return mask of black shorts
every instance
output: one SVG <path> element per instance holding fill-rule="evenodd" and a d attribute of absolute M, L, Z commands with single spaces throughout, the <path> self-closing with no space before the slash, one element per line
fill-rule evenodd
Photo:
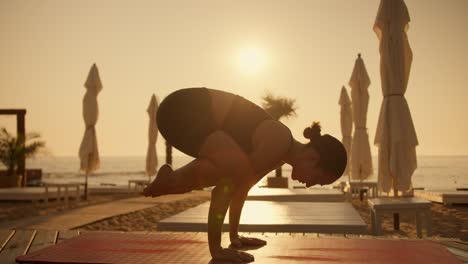
<path fill-rule="evenodd" d="M 158 109 L 157 118 L 158 129 L 167 142 L 177 149 L 184 153 L 193 157 L 198 157 L 201 146 L 204 142 L 206 137 L 218 129 L 212 114 L 211 105 L 211 98 L 206 88 L 188 88 L 175 91 L 166 97 L 161 103 Z"/>
<path fill-rule="evenodd" d="M 211 92 L 229 94 L 226 92 L 204 88 L 189 88 L 176 91 L 166 97 L 160 104 L 157 114 L 157 118 L 158 128 L 164 138 L 174 147 L 184 153 L 193 157 L 198 157 L 199 152 L 207 137 L 217 130 L 222 130 L 232 137 L 246 154 L 252 152 L 252 136 L 257 126 L 263 121 L 267 119 L 273 119 L 264 110 L 255 104 L 239 96 L 232 94 L 233 98 L 231 106 L 224 119 L 222 124 L 218 125 L 215 120 L 212 113 L 212 101 Z"/>

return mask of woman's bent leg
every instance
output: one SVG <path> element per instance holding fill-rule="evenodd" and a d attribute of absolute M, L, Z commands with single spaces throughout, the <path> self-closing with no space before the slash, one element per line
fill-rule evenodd
<path fill-rule="evenodd" d="M 254 185 L 256 182 L 254 170 L 250 161 L 248 154 L 244 152 L 234 139 L 229 135 L 223 131 L 217 130 L 208 137 L 206 139 L 199 153 L 199 157 L 203 158 L 211 162 L 218 172 L 218 174 L 225 178 L 230 178 L 234 185 L 241 186 Z"/>
<path fill-rule="evenodd" d="M 223 178 L 229 178 L 234 185 L 245 186 L 255 184 L 255 179 L 253 171 L 247 155 L 229 135 L 222 131 L 216 131 L 206 138 L 199 153 L 199 157 L 184 166 L 173 171 L 169 165 L 163 165 L 157 175 L 155 179 L 142 193 L 146 196 L 158 196 L 168 194 L 184 193 L 196 189 L 215 185 Z"/>

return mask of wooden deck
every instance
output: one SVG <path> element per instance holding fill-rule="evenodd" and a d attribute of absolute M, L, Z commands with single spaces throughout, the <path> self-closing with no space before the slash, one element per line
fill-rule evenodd
<path fill-rule="evenodd" d="M 259 201 L 246 201 L 242 212 L 239 229 L 240 231 L 249 232 L 304 232 L 325 233 L 358 234 L 367 234 L 367 225 L 350 203 L 341 203 L 335 202 L 331 203 L 289 202 Z M 200 205 L 173 216 L 167 218 L 162 220 L 158 223 L 158 230 L 173 231 L 203 232 L 207 230 L 207 219 L 209 208 L 209 201 Z M 224 224 L 224 230 L 228 230 L 228 212 Z"/>
<path fill-rule="evenodd" d="M 445 190 L 415 190 L 414 192 L 414 196 L 417 197 L 421 198 L 434 202 L 441 203 L 446 205 L 455 204 L 468 204 L 468 191 Z"/>
<path fill-rule="evenodd" d="M 64 262 L 63 253 L 69 253 L 65 257 L 66 263 L 84 263 L 84 258 L 100 257 L 114 260 L 105 263 L 208 263 L 210 258 L 206 241 L 206 233 L 140 232 L 81 232 L 77 230 L 58 231 L 52 230 L 0 230 L 0 264 L 14 264 L 17 256 L 33 257 L 42 258 L 60 260 L 54 263 Z M 356 263 L 392 263 L 396 260 L 400 263 L 428 263 L 427 258 L 434 261 L 430 263 L 468 263 L 468 243 L 454 239 L 426 239 L 422 240 L 379 238 L 368 236 L 307 233 L 242 233 L 242 235 L 248 235 L 267 240 L 268 244 L 260 249 L 247 251 L 255 256 L 255 263 L 315 263 L 334 262 L 347 263 L 354 259 Z M 222 246 L 229 246 L 229 235 L 224 232 Z M 131 242 L 120 247 L 115 243 L 109 243 L 110 240 L 120 242 L 124 241 Z M 392 253 L 388 246 L 398 250 L 398 256 L 387 257 Z M 128 261 L 129 257 L 135 259 L 137 253 L 139 258 L 134 262 Z M 48 247 L 59 243 L 60 247 Z M 110 250 L 111 254 L 106 254 L 105 250 Z M 84 242 L 91 241 L 92 245 Z M 128 246 L 132 247 L 130 252 Z M 77 248 L 82 247 L 78 252 Z M 99 239 L 104 240 L 99 243 Z"/>
<path fill-rule="evenodd" d="M 97 194 L 123 194 L 128 193 L 131 191 L 130 190 L 127 186 L 123 185 L 90 185 L 88 188 L 90 195 Z"/>
<path fill-rule="evenodd" d="M 340 191 L 335 189 L 315 188 L 303 189 L 269 188 L 254 188 L 250 190 L 247 200 L 260 201 L 270 201 L 293 202 L 344 202 L 345 198 L 344 194 Z"/>

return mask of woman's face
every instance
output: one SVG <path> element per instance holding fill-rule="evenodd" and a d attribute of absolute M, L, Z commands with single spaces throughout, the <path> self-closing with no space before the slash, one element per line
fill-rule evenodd
<path fill-rule="evenodd" d="M 320 157 L 316 150 L 310 147 L 306 147 L 302 153 L 301 153 L 296 161 L 293 166 L 291 178 L 305 184 L 308 187 L 318 184 L 323 185 L 328 184 L 334 181 L 331 175 L 327 174 L 323 170 L 318 164 Z"/>

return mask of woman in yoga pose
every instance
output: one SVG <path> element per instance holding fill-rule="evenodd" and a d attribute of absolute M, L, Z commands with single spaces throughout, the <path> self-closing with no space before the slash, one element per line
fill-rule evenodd
<path fill-rule="evenodd" d="M 260 107 L 242 97 L 223 91 L 205 88 L 188 88 L 175 91 L 161 102 L 157 115 L 158 128 L 164 138 L 175 148 L 188 155 L 195 157 L 193 161 L 180 168 L 174 170 L 167 164 L 162 166 L 153 182 L 143 191 L 143 195 L 155 197 L 161 195 L 185 193 L 195 189 L 214 186 L 211 196 L 211 201 L 208 218 L 208 232 L 209 250 L 214 260 L 237 262 L 252 262 L 255 258 L 250 254 L 236 250 L 245 247 L 266 245 L 266 241 L 254 238 L 239 236 L 238 229 L 241 212 L 249 190 L 263 177 L 286 162 L 292 166 L 292 179 L 305 183 L 307 187 L 318 184 L 322 185 L 332 183 L 342 175 L 346 166 L 347 158 L 346 152 L 342 144 L 332 136 L 320 134 L 321 129 L 318 123 L 306 128 L 303 134 L 310 142 L 304 144 L 294 139 L 289 129 L 279 121 L 275 120 Z M 230 209 L 229 220 L 231 248 L 221 248 L 222 225 L 228 208 Z"/>

